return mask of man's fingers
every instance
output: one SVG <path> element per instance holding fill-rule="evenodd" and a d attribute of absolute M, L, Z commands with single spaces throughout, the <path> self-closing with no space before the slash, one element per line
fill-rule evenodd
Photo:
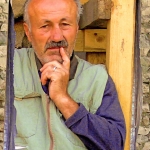
<path fill-rule="evenodd" d="M 41 76 L 41 81 L 42 85 L 46 85 L 47 81 L 48 81 L 48 77 L 46 75 L 44 76 L 45 75 Z"/>
<path fill-rule="evenodd" d="M 49 63 L 44 64 L 44 65 L 40 70 L 42 74 L 41 75 L 41 79 L 42 85 L 45 85 L 47 81 L 47 80 L 51 80 L 51 81 L 55 80 L 58 76 L 62 78 L 62 77 L 65 78 L 69 76 L 70 63 L 70 59 L 68 55 L 66 53 L 64 49 L 65 48 L 60 48 L 60 54 L 62 58 L 63 62 L 61 65 L 58 61 L 47 62 Z"/>
<path fill-rule="evenodd" d="M 47 81 L 47 80 L 51 80 L 52 81 L 56 79 L 58 75 L 59 76 L 65 77 L 67 74 L 67 69 L 64 67 L 63 69 L 62 67 L 60 68 L 55 65 L 56 66 L 52 65 L 48 65 L 50 66 L 44 67 L 46 68 L 42 70 L 41 73 L 41 79 L 42 85 L 45 85 Z"/>
<path fill-rule="evenodd" d="M 65 51 L 63 47 L 60 48 L 60 53 L 62 57 L 63 61 L 63 65 L 66 69 L 70 69 L 70 62 L 69 53 L 67 56 L 67 53 Z"/>
<path fill-rule="evenodd" d="M 56 61 L 53 61 L 45 64 L 44 65 L 40 70 L 41 72 L 46 69 L 49 68 L 50 69 L 54 69 L 54 67 L 61 68 L 62 65 Z"/>

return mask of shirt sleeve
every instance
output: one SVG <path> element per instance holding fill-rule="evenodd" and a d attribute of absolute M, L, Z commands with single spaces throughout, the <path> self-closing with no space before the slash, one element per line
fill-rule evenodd
<path fill-rule="evenodd" d="M 126 132 L 125 125 L 124 117 L 121 109 L 116 90 L 115 86 L 110 76 L 109 75 L 108 79 L 104 93 L 101 106 L 98 109 L 95 114 L 93 114 L 87 111 L 85 107 L 80 102 L 80 106 L 73 116 L 70 117 L 65 123 L 68 128 L 77 135 L 87 148 L 87 149 L 92 150 L 123 150 L 124 146 Z"/>

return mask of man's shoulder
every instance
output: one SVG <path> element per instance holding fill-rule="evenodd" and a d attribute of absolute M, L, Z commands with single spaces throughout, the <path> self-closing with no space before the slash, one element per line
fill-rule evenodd
<path fill-rule="evenodd" d="M 29 64 L 34 63 L 32 62 L 36 60 L 35 59 L 34 50 L 30 48 L 23 48 L 19 49 L 15 49 L 14 52 L 14 58 L 13 63 L 14 61 L 14 67 L 25 66 L 27 66 Z"/>
<path fill-rule="evenodd" d="M 15 49 L 14 52 L 14 63 L 16 59 L 16 61 L 22 61 L 28 59 L 30 59 L 30 56 L 34 54 L 34 50 L 31 48 L 23 48 L 19 49 Z"/>
<path fill-rule="evenodd" d="M 33 51 L 33 49 L 31 48 L 23 48 L 19 49 L 15 49 L 14 51 L 14 54 L 20 54 L 20 55 L 28 53 Z"/>

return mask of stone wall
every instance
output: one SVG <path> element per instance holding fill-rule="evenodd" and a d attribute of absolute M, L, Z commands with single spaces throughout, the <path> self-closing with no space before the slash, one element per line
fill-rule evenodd
<path fill-rule="evenodd" d="M 143 80 L 143 99 L 142 114 L 141 123 L 139 129 L 137 141 L 137 150 L 150 150 L 150 0 L 141 0 L 141 29 L 140 44 L 141 60 L 142 70 L 143 76 L 142 74 Z"/>
<path fill-rule="evenodd" d="M 7 1 L 3 0 L 0 0 L 0 150 L 4 149 L 3 148 L 3 138 L 4 132 L 3 134 L 4 126 L 4 107 L 5 101 L 4 103 L 5 99 L 5 87 L 6 71 L 6 63 L 7 47 L 7 34 L 8 18 L 8 5 Z"/>

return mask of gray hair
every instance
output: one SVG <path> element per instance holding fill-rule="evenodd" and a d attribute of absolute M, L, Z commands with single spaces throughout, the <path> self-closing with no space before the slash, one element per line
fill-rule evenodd
<path fill-rule="evenodd" d="M 24 22 L 26 22 L 29 26 L 30 24 L 28 12 L 28 9 L 29 3 L 32 1 L 30 0 L 26 0 L 24 7 L 24 14 L 23 19 L 24 17 Z M 79 22 L 81 14 L 83 13 L 83 8 L 80 2 L 80 0 L 74 0 L 75 4 L 76 2 L 77 8 L 77 21 Z"/>

